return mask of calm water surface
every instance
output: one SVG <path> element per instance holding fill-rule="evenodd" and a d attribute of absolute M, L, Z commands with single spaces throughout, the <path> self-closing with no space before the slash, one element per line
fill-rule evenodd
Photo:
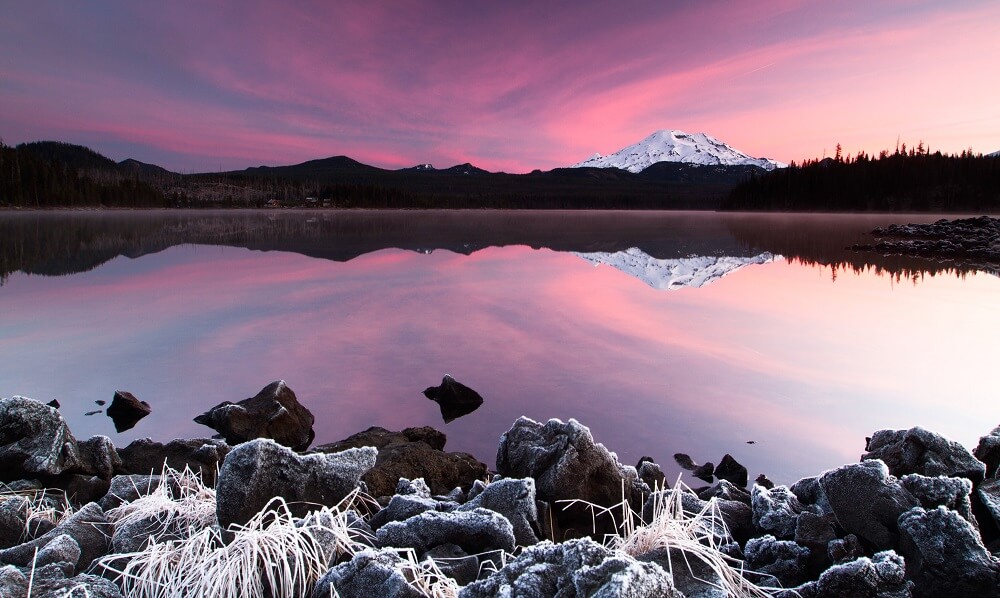
<path fill-rule="evenodd" d="M 374 424 L 392 429 L 429 424 L 448 433 L 448 449 L 469 451 L 492 466 L 498 438 L 517 417 L 578 419 L 627 464 L 647 454 L 676 473 L 671 454 L 686 451 L 698 462 L 718 461 L 727 451 L 751 470 L 785 483 L 858 458 L 873 430 L 923 425 L 971 447 L 1000 421 L 996 403 L 996 339 L 1000 337 L 1000 277 L 968 267 L 859 254 L 843 250 L 879 223 L 934 220 L 937 216 L 812 216 L 675 213 L 530 213 L 434 212 L 0 214 L 0 396 L 23 395 L 45 401 L 57 399 L 77 438 L 105 433 L 120 447 L 134 439 L 208 436 L 212 431 L 191 419 L 219 402 L 250 397 L 272 380 L 284 379 L 316 417 L 316 443 L 335 441 Z M 445 425 L 436 406 L 420 393 L 448 372 L 486 398 L 480 410 Z M 104 415 L 85 416 L 117 389 L 130 391 L 153 406 L 153 414 L 120 435 Z M 728 275 L 702 281 L 706 258 L 730 257 Z M 633 247 L 629 273 L 604 263 Z"/>

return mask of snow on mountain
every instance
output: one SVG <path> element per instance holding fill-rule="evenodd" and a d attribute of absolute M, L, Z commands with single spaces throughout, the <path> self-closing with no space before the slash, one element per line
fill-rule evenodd
<path fill-rule="evenodd" d="M 754 165 L 769 170 L 784 167 L 788 165 L 766 158 L 754 158 L 737 150 L 713 137 L 703 133 L 688 134 L 678 130 L 661 130 L 636 143 L 607 156 L 596 154 L 589 159 L 573 165 L 573 167 L 598 167 L 603 168 L 616 167 L 636 173 L 655 163 L 663 161 L 680 162 L 702 165 Z"/>
<path fill-rule="evenodd" d="M 1000 157 L 1000 150 L 998 150 L 998 151 L 987 154 L 987 157 Z"/>
<path fill-rule="evenodd" d="M 631 248 L 627 250 L 612 253 L 604 252 L 582 253 L 573 253 L 597 266 L 602 264 L 611 266 L 639 279 L 655 289 L 664 290 L 675 290 L 687 287 L 702 287 L 715 281 L 750 264 L 762 264 L 771 262 L 777 257 L 769 252 L 750 257 L 714 256 L 693 256 L 676 259 L 657 259 L 638 248 Z"/>

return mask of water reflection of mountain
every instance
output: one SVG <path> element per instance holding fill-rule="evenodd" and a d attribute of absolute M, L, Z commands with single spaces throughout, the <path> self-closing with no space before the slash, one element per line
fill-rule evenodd
<path fill-rule="evenodd" d="M 798 261 L 860 271 L 870 269 L 906 277 L 947 272 L 966 274 L 976 268 L 913 258 L 886 257 L 844 249 L 865 239 L 865 232 L 890 222 L 933 221 L 937 216 L 860 216 L 633 212 L 437 211 L 152 211 L 143 212 L 37 212 L 0 214 L 0 281 L 16 271 L 45 275 L 62 275 L 90 270 L 118 256 L 135 258 L 182 244 L 222 245 L 267 251 L 286 251 L 329 260 L 346 261 L 367 253 L 390 248 L 426 251 L 442 249 L 467 254 L 487 247 L 517 245 L 581 253 L 615 253 L 637 248 L 654 259 L 664 260 L 702 256 L 750 258 L 769 251 Z"/>
<path fill-rule="evenodd" d="M 679 258 L 661 259 L 653 257 L 638 248 L 631 248 L 625 251 L 613 252 L 574 253 L 578 256 L 595 265 L 605 265 L 615 268 L 644 282 L 650 287 L 660 290 L 676 290 L 684 288 L 701 288 L 749 265 L 768 263 L 774 260 L 774 255 L 767 252 L 751 257 L 715 256 L 692 256 Z"/>

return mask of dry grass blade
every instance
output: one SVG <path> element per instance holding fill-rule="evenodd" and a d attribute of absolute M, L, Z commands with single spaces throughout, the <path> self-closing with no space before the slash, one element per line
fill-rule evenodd
<path fill-rule="evenodd" d="M 34 522 L 42 520 L 57 524 L 73 514 L 74 510 L 64 491 L 49 489 L 9 490 L 6 485 L 1 485 L 4 489 L 0 491 L 0 503 L 12 498 L 19 498 L 24 500 L 24 507 L 25 528 L 21 539 L 26 541 L 28 531 Z"/>
<path fill-rule="evenodd" d="M 404 549 L 398 551 L 403 560 L 398 564 L 398 568 L 411 587 L 429 598 L 457 598 L 461 588 L 456 581 L 443 573 L 436 562 L 429 557 L 423 561 L 419 561 L 414 550 L 410 549 Z"/>
<path fill-rule="evenodd" d="M 216 519 L 215 490 L 204 485 L 199 475 L 187 467 L 181 472 L 166 466 L 162 471 L 158 485 L 132 501 L 124 502 L 119 506 L 109 510 L 106 515 L 118 527 L 128 526 L 135 523 L 155 521 L 155 525 L 150 534 L 155 537 L 168 530 L 188 536 L 214 524 Z"/>

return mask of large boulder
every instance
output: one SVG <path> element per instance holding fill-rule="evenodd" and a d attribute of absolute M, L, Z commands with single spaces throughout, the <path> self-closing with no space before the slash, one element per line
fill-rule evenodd
<path fill-rule="evenodd" d="M 436 387 L 429 387 L 422 392 L 427 398 L 438 403 L 444 423 L 448 423 L 474 411 L 482 405 L 483 399 L 476 391 L 458 382 L 449 375 L 445 375 L 440 385 Z"/>
<path fill-rule="evenodd" d="M 995 477 L 1000 463 L 1000 426 L 997 426 L 988 434 L 980 438 L 979 442 L 973 453 L 975 457 L 986 465 L 986 477 Z"/>
<path fill-rule="evenodd" d="M 463 587 L 459 594 L 459 598 L 493 598 L 497 596 L 519 596 L 528 598 L 590 596 L 597 598 L 627 597 L 632 598 L 684 598 L 673 586 L 670 575 L 654 563 L 644 563 L 615 553 L 587 538 L 555 544 L 545 541 L 527 548 L 516 558 L 487 578 Z"/>
<path fill-rule="evenodd" d="M 57 475 L 76 468 L 81 464 L 77 442 L 58 410 L 35 400 L 24 397 L 0 398 L 0 480 L 18 480 L 43 475 Z"/>
<path fill-rule="evenodd" d="M 522 416 L 501 437 L 497 455 L 497 472 L 504 477 L 534 478 L 539 499 L 547 502 L 581 500 L 601 507 L 609 507 L 626 500 L 638 509 L 650 488 L 639 479 L 635 467 L 620 465 L 616 456 L 594 440 L 588 428 L 571 418 L 566 424 L 555 418 L 543 424 Z M 579 502 L 557 510 L 556 518 L 561 528 L 571 535 L 603 534 L 614 531 L 615 526 L 610 517 L 597 517 L 596 526 L 593 511 Z"/>
<path fill-rule="evenodd" d="M 83 570 L 89 567 L 93 560 L 106 554 L 108 550 L 112 527 L 105 516 L 104 512 L 97 503 L 88 503 L 79 510 L 63 520 L 51 530 L 35 539 L 7 549 L 0 550 L 0 564 L 11 564 L 19 566 L 28 566 L 35 557 L 36 551 L 44 550 L 49 543 L 55 541 L 65 535 L 73 539 L 81 551 L 77 564 L 78 570 Z"/>
<path fill-rule="evenodd" d="M 351 559 L 332 568 L 318 580 L 312 593 L 312 598 L 328 598 L 332 596 L 338 596 L 342 598 L 422 598 L 424 595 L 409 584 L 400 569 L 405 561 L 393 550 L 374 550 L 368 549 L 355 554 Z"/>
<path fill-rule="evenodd" d="M 117 432 L 121 432 L 126 431 L 132 428 L 143 418 L 150 414 L 152 410 L 150 405 L 146 402 L 138 399 L 130 392 L 117 390 L 113 396 L 112 402 L 106 411 L 106 415 L 112 419 Z"/>
<path fill-rule="evenodd" d="M 488 474 L 487 466 L 468 453 L 443 451 L 446 441 L 446 435 L 430 427 L 408 428 L 400 432 L 394 432 L 378 427 L 373 427 L 341 441 L 316 447 L 311 452 L 331 454 L 353 447 L 370 446 L 378 449 L 376 465 L 362 477 L 367 486 L 369 494 L 376 497 L 391 496 L 395 493 L 396 485 L 401 478 L 414 479 L 423 478 L 433 494 L 444 495 L 458 487 L 469 489 L 475 481 L 486 478 Z"/>
<path fill-rule="evenodd" d="M 850 464 L 824 473 L 818 480 L 824 494 L 841 528 L 868 542 L 878 550 L 887 550 L 895 547 L 898 534 L 897 520 L 901 514 L 918 505 L 918 501 L 891 475 L 885 463 L 877 460 L 869 460 L 856 464 Z"/>
<path fill-rule="evenodd" d="M 908 474 L 920 474 L 926 476 L 966 477 L 975 482 L 983 481 L 986 468 L 984 464 L 978 460 L 963 446 L 940 435 L 920 427 L 915 427 L 908 430 L 877 430 L 868 441 L 862 460 L 880 460 L 886 463 L 891 474 L 898 477 Z"/>
<path fill-rule="evenodd" d="M 721 480 L 726 480 L 738 487 L 745 488 L 748 482 L 748 471 L 745 466 L 736 461 L 731 455 L 726 453 L 715 468 L 715 476 Z"/>
<path fill-rule="evenodd" d="M 786 587 L 797 585 L 804 581 L 807 566 L 811 550 L 792 541 L 777 540 L 773 535 L 764 536 L 750 539 L 747 543 L 744 550 L 746 567 L 753 571 L 773 576 L 781 582 Z"/>
<path fill-rule="evenodd" d="M 795 536 L 798 517 L 806 508 L 792 492 L 785 486 L 780 486 L 770 489 L 754 484 L 751 495 L 751 504 L 753 512 L 753 523 L 755 527 L 780 539 L 790 539 Z"/>
<path fill-rule="evenodd" d="M 806 583 L 787 593 L 788 597 L 805 598 L 910 598 L 912 583 L 905 580 L 905 567 L 903 558 L 891 551 L 876 553 L 872 558 L 864 557 L 831 567 L 822 573 L 818 580 Z"/>
<path fill-rule="evenodd" d="M 510 552 L 514 551 L 515 543 L 511 522 L 498 513 L 486 509 L 478 508 L 470 511 L 458 512 L 428 511 L 401 521 L 388 522 L 376 531 L 376 543 L 385 548 L 412 548 L 420 558 L 428 551 L 436 547 L 447 544 L 458 546 L 467 554 L 486 553 L 499 550 Z"/>
<path fill-rule="evenodd" d="M 375 464 L 376 450 L 370 447 L 351 449 L 335 454 L 318 454 L 300 455 L 270 439 L 256 439 L 237 446 L 228 455 L 223 464 L 216 487 L 218 523 L 225 528 L 234 523 L 244 525 L 275 497 L 283 498 L 296 516 L 302 516 L 310 510 L 310 505 L 334 506 L 359 486 L 361 476 Z"/>
<path fill-rule="evenodd" d="M 117 469 L 121 469 L 122 461 L 111 440 L 106 436 L 98 435 L 77 443 L 80 456 L 80 465 L 78 469 L 80 473 L 97 476 L 103 479 L 111 479 Z"/>
<path fill-rule="evenodd" d="M 163 472 L 164 465 L 180 472 L 187 468 L 199 474 L 206 485 L 213 486 L 219 469 L 230 448 L 224 441 L 213 439 L 193 439 L 189 440 L 177 439 L 165 443 L 155 442 L 148 437 L 134 441 L 124 448 L 116 449 L 121 463 L 115 469 L 115 474 L 126 475 L 157 475 Z"/>
<path fill-rule="evenodd" d="M 983 545 L 972 525 L 953 511 L 944 507 L 928 510 L 918 507 L 905 512 L 899 519 L 900 539 L 899 551 L 905 557 L 907 577 L 915 581 L 914 596 L 920 597 L 955 596 L 1000 596 L 1000 561 L 993 557 Z"/>
<path fill-rule="evenodd" d="M 262 389 L 256 396 L 234 403 L 226 401 L 193 419 L 194 421 L 215 429 L 231 446 L 259 438 L 267 438 L 298 451 L 306 450 L 314 438 L 314 416 L 309 410 L 300 404 L 294 393 L 283 380 L 273 382 Z"/>
<path fill-rule="evenodd" d="M 899 479 L 900 484 L 917 499 L 923 508 L 930 509 L 940 506 L 944 506 L 955 511 L 972 524 L 976 524 L 972 511 L 970 496 L 973 487 L 971 482 L 968 478 L 950 477 L 942 476 L 930 477 L 917 474 L 908 474 Z"/>
<path fill-rule="evenodd" d="M 988 480 L 979 486 L 975 492 L 983 508 L 984 513 L 982 517 L 988 517 L 993 524 L 994 529 L 1000 527 L 1000 478 Z M 980 524 L 984 523 L 981 516 Z"/>

